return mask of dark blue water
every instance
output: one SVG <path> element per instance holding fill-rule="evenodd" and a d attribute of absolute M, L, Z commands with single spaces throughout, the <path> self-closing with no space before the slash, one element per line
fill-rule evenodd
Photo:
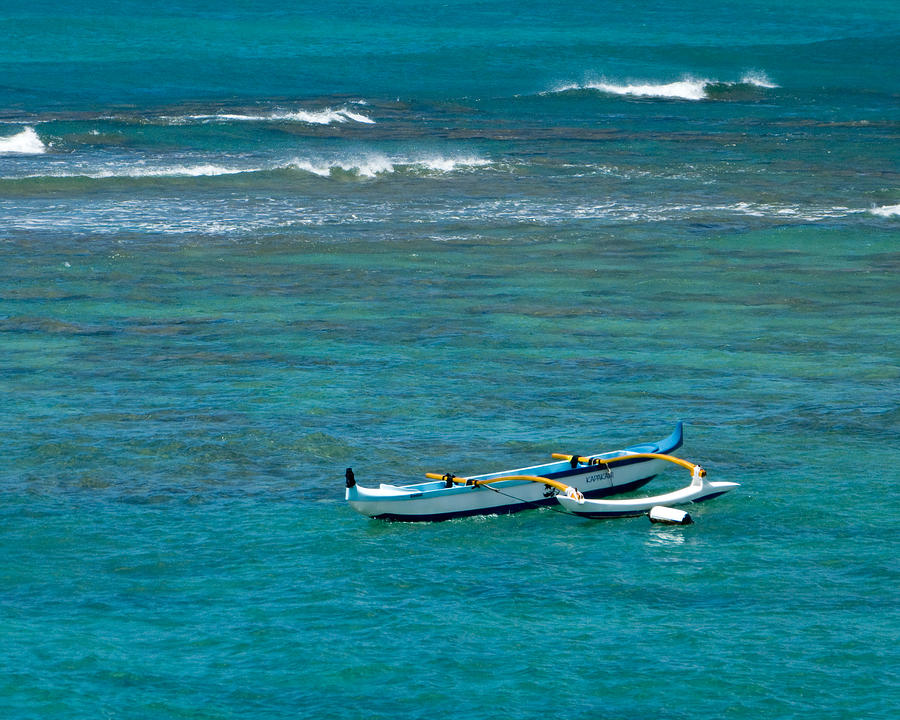
<path fill-rule="evenodd" d="M 889 718 L 900 704 L 897 601 L 898 243 L 900 236 L 900 19 L 892 3 L 569 5 L 393 2 L 380 4 L 96 3 L 6 2 L 0 12 L 0 444 L 0 622 L 5 646 L 0 715 L 11 718 L 279 718 L 564 717 Z M 343 502 L 343 470 L 351 464 L 361 484 L 419 481 L 427 471 L 472 474 L 545 462 L 553 451 L 597 452 L 666 436 L 679 418 L 687 421 L 683 456 L 740 489 L 693 509 L 694 526 L 661 529 L 644 519 L 586 522 L 546 510 L 433 524 L 384 524 L 358 516 Z M 676 472 L 649 487 L 672 489 L 685 480 Z"/>

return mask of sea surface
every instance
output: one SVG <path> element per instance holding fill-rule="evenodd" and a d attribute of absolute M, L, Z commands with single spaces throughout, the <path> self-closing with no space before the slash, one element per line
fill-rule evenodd
<path fill-rule="evenodd" d="M 668 2 L 380 2 L 3 0 L 0 13 L 0 717 L 10 720 L 485 719 L 896 718 L 900 705 L 898 424 L 900 267 L 900 17 L 895 0 Z M 384 523 L 359 516 L 343 501 L 345 467 L 364 485 L 417 482 L 429 471 L 471 474 L 542 463 L 554 452 L 598 452 L 667 436 L 679 419 L 686 423 L 682 456 L 741 488 L 691 510 L 694 525 L 665 528 L 643 518 L 592 522 L 545 510 L 428 524 Z M 677 469 L 648 485 L 649 491 L 677 488 L 687 480 Z"/>

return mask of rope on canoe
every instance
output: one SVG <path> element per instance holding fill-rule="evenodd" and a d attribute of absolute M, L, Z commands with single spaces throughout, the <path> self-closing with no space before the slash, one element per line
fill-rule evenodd
<path fill-rule="evenodd" d="M 469 478 L 458 477 L 450 473 L 445 474 L 431 473 L 426 473 L 426 477 L 431 479 L 442 480 L 449 484 L 453 483 L 471 486 L 482 487 L 516 501 L 536 507 L 546 507 L 553 511 L 567 515 L 571 514 L 552 505 L 544 505 L 539 502 L 527 500 L 504 492 L 498 488 L 492 487 L 492 483 L 507 481 L 528 481 L 541 483 L 554 488 L 566 495 L 575 499 L 583 499 L 582 493 L 575 488 L 546 477 L 527 475 L 509 475 L 481 480 L 476 480 Z"/>
<path fill-rule="evenodd" d="M 578 516 L 561 509 L 558 505 L 550 504 L 546 505 L 533 501 L 523 499 L 504 492 L 499 489 L 487 484 L 483 486 L 496 493 L 534 507 L 538 509 L 545 508 L 551 511 L 573 518 L 578 518 Z"/>

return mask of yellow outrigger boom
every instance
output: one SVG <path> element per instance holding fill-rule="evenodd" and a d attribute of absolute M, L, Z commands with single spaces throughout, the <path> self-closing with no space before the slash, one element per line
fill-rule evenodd
<path fill-rule="evenodd" d="M 580 464 L 597 465 L 608 465 L 626 459 L 639 458 L 660 459 L 675 463 L 687 469 L 693 473 L 695 469 L 699 469 L 701 478 L 706 475 L 706 471 L 700 466 L 668 454 L 652 453 L 630 453 L 606 459 L 598 458 L 592 458 L 556 453 L 552 453 L 553 458 L 559 460 L 575 461 Z"/>

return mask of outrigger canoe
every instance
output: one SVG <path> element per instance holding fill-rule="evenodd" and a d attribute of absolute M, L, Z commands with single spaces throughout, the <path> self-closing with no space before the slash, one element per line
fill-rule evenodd
<path fill-rule="evenodd" d="M 510 470 L 462 478 L 451 474 L 427 473 L 430 481 L 407 485 L 382 484 L 374 488 L 359 486 L 350 467 L 346 472 L 346 500 L 359 513 L 374 518 L 399 521 L 436 521 L 475 515 L 506 514 L 541 506 L 557 505 L 567 498 L 573 502 L 563 504 L 567 510 L 591 517 L 610 516 L 588 504 L 599 498 L 632 491 L 643 486 L 674 461 L 692 469 L 696 466 L 668 455 L 683 445 L 683 424 L 679 422 L 672 434 L 662 440 L 634 445 L 624 449 L 590 455 L 553 455 L 553 462 Z M 727 491 L 723 486 L 717 494 Z M 643 500 L 657 500 L 663 496 Z M 651 506 L 665 503 L 653 502 Z"/>

